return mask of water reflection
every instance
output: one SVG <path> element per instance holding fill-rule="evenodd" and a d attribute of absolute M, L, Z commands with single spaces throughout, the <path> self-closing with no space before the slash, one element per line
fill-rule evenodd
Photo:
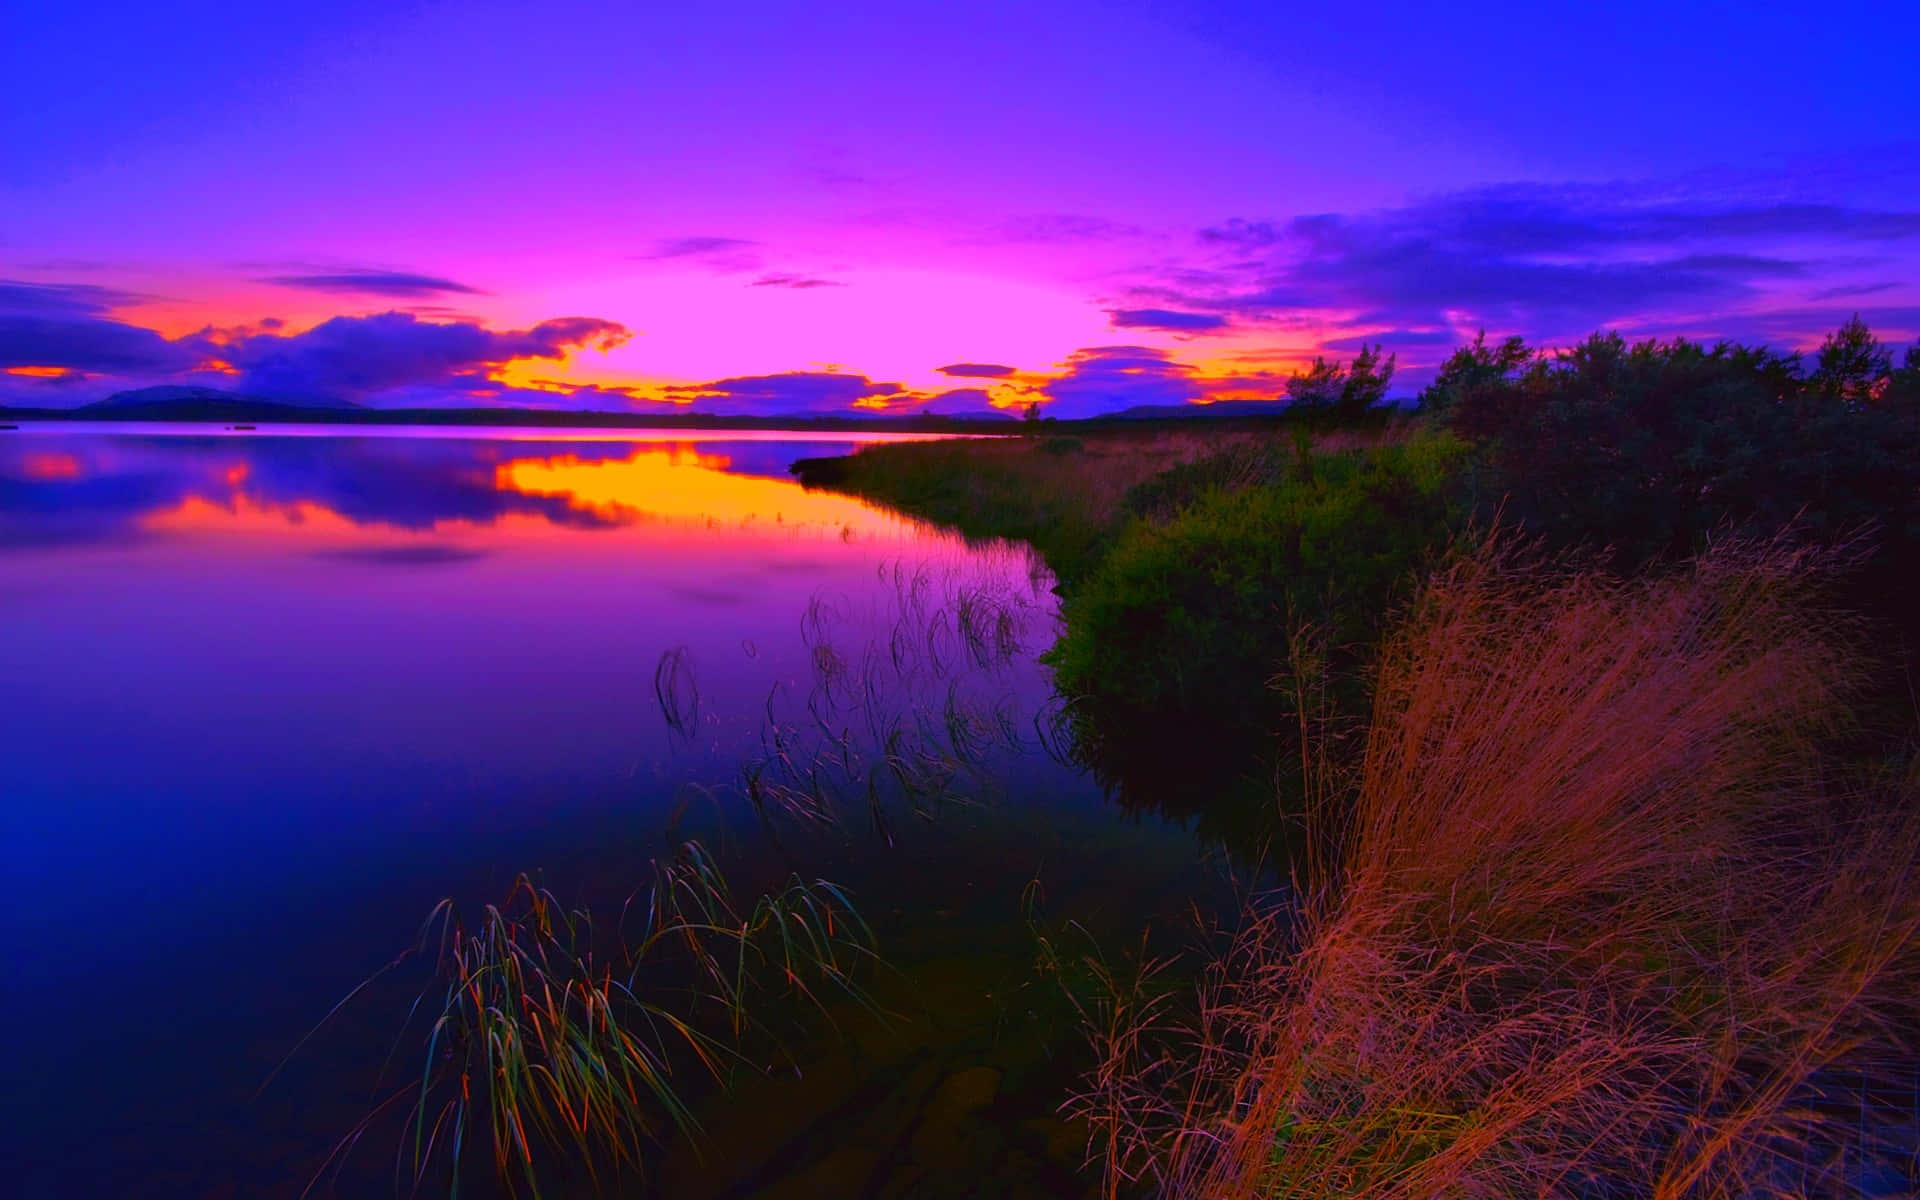
<path fill-rule="evenodd" d="M 493 898 L 517 871 L 542 868 L 581 896 L 632 888 L 632 867 L 688 822 L 724 820 L 745 841 L 758 826 L 753 804 L 796 815 L 849 854 L 899 838 L 962 778 L 999 780 L 1022 816 L 1014 855 L 983 831 L 1009 880 L 979 880 L 979 895 L 1012 899 L 1038 863 L 1073 862 L 1074 823 L 1111 820 L 1097 791 L 1024 743 L 1048 686 L 1033 654 L 1053 637 L 1050 581 L 1017 549 L 975 547 L 843 497 L 806 493 L 783 477 L 789 460 L 846 449 L 819 440 L 363 435 L 225 437 L 204 431 L 121 431 L 10 431 L 0 445 L 0 870 L 23 901 L 0 914 L 9 1012 L 27 1027 L 89 1029 L 88 1045 L 35 1044 L 10 1061 L 0 1091 L 0 1154 L 32 1194 L 297 1195 L 288 1163 L 323 1151 L 367 1093 L 321 1070 L 271 1129 L 247 1098 L 282 1054 L 346 990 L 389 957 L 439 895 Z M 952 885 L 946 851 L 927 839 L 867 868 Z M 677 731 L 663 717 L 655 669 L 670 654 L 680 673 Z M 350 1111 L 305 1115 L 327 1088 Z M 724 814 L 705 799 L 732 789 L 742 806 Z M 1130 888 L 1151 873 L 1115 858 Z M 138 998 L 99 983 L 137 979 Z"/>
<path fill-rule="evenodd" d="M 843 452 L 847 444 L 718 439 L 544 440 L 499 437 L 315 436 L 222 437 L 192 432 L 136 435 L 15 434 L 0 445 L 0 550 L 130 540 L 191 525 L 216 526 L 224 512 L 237 528 L 279 516 L 287 524 L 424 532 L 459 523 L 490 525 L 525 516 L 561 528 L 594 529 L 664 518 L 850 524 L 869 533 L 881 528 L 865 506 L 800 490 L 785 479 L 785 464 L 800 455 Z"/>

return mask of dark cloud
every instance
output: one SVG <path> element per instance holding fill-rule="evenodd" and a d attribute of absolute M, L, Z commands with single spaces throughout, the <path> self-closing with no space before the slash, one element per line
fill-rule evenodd
<path fill-rule="evenodd" d="M 80 258 L 51 258 L 45 259 L 18 261 L 16 265 L 22 269 L 63 273 L 84 272 L 97 272 L 111 269 L 120 264 L 104 260 Z"/>
<path fill-rule="evenodd" d="M 21 385 L 39 394 L 54 386 L 75 383 L 73 374 L 100 375 L 166 376 L 191 370 L 208 358 L 208 342 L 199 334 L 171 340 L 154 331 L 106 316 L 113 310 L 144 298 L 136 294 L 90 284 L 46 283 L 0 280 L 0 369 L 27 367 L 57 369 L 71 374 Z M 67 396 L 68 401 L 86 397 Z"/>
<path fill-rule="evenodd" d="M 583 410 L 622 412 L 631 409 L 641 396 L 637 388 L 621 385 L 578 385 L 567 381 L 546 379 L 533 381 L 532 386 L 516 388 L 490 380 L 482 381 L 460 397 L 463 402 L 471 402 L 471 398 L 483 399 L 485 403 L 562 410 Z"/>
<path fill-rule="evenodd" d="M 449 279 L 417 273 L 366 269 L 351 269 L 330 273 L 282 275 L 268 277 L 262 281 L 289 287 L 333 293 L 364 294 L 400 299 L 448 294 L 482 295 L 483 291 Z"/>
<path fill-rule="evenodd" d="M 700 256 L 747 249 L 759 244 L 751 240 L 731 237 L 707 236 L 694 236 L 662 240 L 656 243 L 651 253 L 641 257 L 652 259 L 662 259 Z"/>
<path fill-rule="evenodd" d="M 1877 241 L 1920 237 L 1920 212 L 1866 209 L 1830 204 L 1782 203 L 1766 205 L 1722 208 L 1675 207 L 1632 214 L 1614 223 L 1612 233 L 1621 241 L 1660 240 L 1707 237 L 1757 237 L 1762 238 L 1812 236 Z"/>
<path fill-rule="evenodd" d="M 665 397 L 689 404 L 693 411 L 729 415 L 763 415 L 849 413 L 858 400 L 896 400 L 907 403 L 917 399 L 897 384 L 881 383 L 860 375 L 837 372 L 792 372 L 767 375 L 736 377 L 699 384 L 665 388 Z"/>
<path fill-rule="evenodd" d="M 657 241 L 648 253 L 633 256 L 642 261 L 691 261 L 718 273 L 736 273 L 760 269 L 762 264 L 761 243 L 749 239 L 721 236 L 688 236 Z"/>
<path fill-rule="evenodd" d="M 0 314 L 18 314 L 47 317 L 98 316 L 144 298 L 137 294 L 91 284 L 56 283 L 46 284 L 0 279 Z"/>
<path fill-rule="evenodd" d="M 1838 307 L 1808 304 L 1769 309 L 1763 312 L 1736 316 L 1717 323 L 1712 335 L 1747 341 L 1804 346 L 1812 346 L 1851 316 L 1858 314 L 1882 339 L 1899 343 L 1920 335 L 1920 304 L 1891 304 L 1875 306 L 1846 305 Z M 1645 327 L 1628 331 L 1641 336 L 1661 336 L 1671 331 Z"/>
<path fill-rule="evenodd" d="M 1889 281 L 1877 283 L 1835 286 L 1814 292 L 1808 299 L 1815 301 L 1821 301 L 1871 295 L 1888 291 L 1898 287 L 1896 283 Z"/>
<path fill-rule="evenodd" d="M 999 364 L 962 362 L 935 368 L 936 372 L 953 378 L 982 378 L 995 379 L 1008 378 L 1018 373 L 1015 367 Z"/>
<path fill-rule="evenodd" d="M 525 330 L 491 331 L 477 324 L 425 322 L 408 313 L 390 312 L 362 317 L 336 317 L 302 333 L 287 336 L 265 333 L 237 339 L 222 348 L 221 357 L 241 372 L 240 391 L 275 397 L 361 400 L 396 389 L 445 388 L 466 392 L 486 382 L 484 372 L 519 359 L 564 359 L 570 350 L 583 347 L 605 350 L 624 343 L 631 334 L 622 324 L 595 318 L 572 317 L 549 320 Z"/>
<path fill-rule="evenodd" d="M 1759 279 L 1771 276 L 1784 278 L 1804 276 L 1809 273 L 1809 263 L 1765 255 L 1737 253 L 1696 253 L 1681 256 L 1667 261 L 1664 265 L 1687 271 L 1714 272 L 1750 279 Z"/>
<path fill-rule="evenodd" d="M 1155 308 L 1108 310 L 1113 327 L 1120 329 L 1143 329 L 1179 333 L 1202 333 L 1222 330 L 1229 325 L 1228 319 L 1220 315 L 1187 312 Z"/>
<path fill-rule="evenodd" d="M 842 282 L 820 278 L 789 274 L 768 274 L 754 281 L 750 286 L 759 287 L 775 287 L 802 290 L 830 287 L 843 287 L 848 285 Z"/>
<path fill-rule="evenodd" d="M 1167 351 L 1144 346 L 1122 345 L 1084 348 L 1071 354 L 1063 365 L 1066 370 L 1037 389 L 1047 398 L 1046 414 L 1064 418 L 1085 417 L 1134 406 L 1187 403 L 1201 398 L 1207 390 L 1192 367 L 1175 361 Z"/>
<path fill-rule="evenodd" d="M 1431 347 L 1436 346 L 1453 347 L 1461 344 L 1465 340 L 1455 331 L 1449 330 L 1397 330 L 1328 339 L 1320 343 L 1319 349 L 1344 352 L 1357 352 L 1364 346 L 1381 346 L 1389 350 L 1400 347 Z"/>
<path fill-rule="evenodd" d="M 110 319 L 0 313 L 0 369 L 19 367 L 56 368 L 93 374 L 124 375 L 166 375 L 189 371 L 207 358 L 207 345 L 196 335 L 172 341 L 151 330 Z"/>
<path fill-rule="evenodd" d="M 87 373 L 78 369 L 56 368 L 49 373 L 37 373 L 23 377 L 46 386 L 57 387 L 82 384 L 89 378 Z M 24 378 L 14 375 L 14 379 Z"/>
<path fill-rule="evenodd" d="M 1199 233 L 1202 243 L 1253 251 L 1287 243 L 1344 243 L 1357 231 L 1425 234 L 1458 245 L 1511 253 L 1558 253 L 1609 247 L 1806 236 L 1869 240 L 1920 237 L 1920 212 L 1801 203 L 1717 204 L 1667 201 L 1644 197 L 1632 189 L 1579 185 L 1514 184 L 1474 189 L 1433 198 L 1403 208 L 1360 215 L 1314 214 L 1286 221 L 1233 219 Z"/>
<path fill-rule="evenodd" d="M 288 334 L 282 321 L 271 317 L 251 326 L 204 330 L 175 339 L 103 314 L 140 297 L 91 285 L 0 282 L 0 368 L 42 368 L 62 374 L 0 379 L 0 403 L 80 404 L 113 391 L 164 382 L 199 383 L 269 398 L 362 401 L 439 406 L 474 403 L 507 392 L 501 403 L 557 403 L 568 394 L 507 388 L 487 377 L 496 368 L 518 359 L 562 360 L 577 348 L 611 349 L 627 340 L 630 331 L 615 322 L 585 317 L 557 318 L 523 330 L 492 331 L 473 321 L 428 321 L 406 312 L 334 318 L 301 333 Z"/>
<path fill-rule="evenodd" d="M 70 369 L 60 369 L 58 374 L 19 375 L 0 370 L 0 407 L 47 408 L 63 408 L 74 407 L 97 398 L 98 390 L 91 377 L 84 372 Z"/>
<path fill-rule="evenodd" d="M 955 388 L 930 394 L 907 390 L 899 384 L 874 381 L 863 375 L 834 372 L 798 372 L 738 378 L 668 389 L 668 398 L 690 402 L 691 411 L 727 415 L 856 415 L 876 408 L 892 414 L 919 412 L 952 416 L 1001 414 L 988 390 L 980 387 Z M 784 459 L 775 474 L 785 474 Z"/>
<path fill-rule="evenodd" d="M 938 393 L 928 398 L 921 411 L 931 414 L 955 416 L 970 415 L 991 415 L 1005 411 L 992 404 L 991 392 L 982 388 L 958 388 Z"/>
<path fill-rule="evenodd" d="M 1252 221 L 1241 218 L 1231 218 L 1218 227 L 1201 229 L 1198 236 L 1203 243 L 1232 246 L 1241 249 L 1257 249 L 1275 244 L 1287 236 L 1284 224 L 1266 220 Z"/>
<path fill-rule="evenodd" d="M 1286 220 L 1234 219 L 1198 232 L 1199 245 L 1219 258 L 1212 266 L 1159 272 L 1160 282 L 1135 291 L 1141 299 L 1273 325 L 1301 312 L 1338 312 L 1350 327 L 1385 325 L 1413 329 L 1481 325 L 1549 339 L 1676 313 L 1733 312 L 1781 282 L 1805 278 L 1827 262 L 1807 247 L 1818 243 L 1829 257 L 1852 245 L 1920 237 L 1920 212 L 1803 203 L 1678 200 L 1643 189 L 1595 186 L 1507 185 L 1446 195 L 1399 208 L 1356 214 L 1315 214 Z M 1792 258 L 1776 252 L 1783 242 L 1796 247 Z"/>
<path fill-rule="evenodd" d="M 1138 227 L 1119 223 L 1100 217 L 1061 213 L 1051 213 L 1017 218 L 1000 225 L 999 234 L 1003 240 L 1055 244 L 1124 239 L 1139 235 Z"/>

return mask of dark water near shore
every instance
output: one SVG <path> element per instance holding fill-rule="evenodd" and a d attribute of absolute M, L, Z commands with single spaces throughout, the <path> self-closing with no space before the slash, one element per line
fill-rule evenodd
<path fill-rule="evenodd" d="M 674 1194 L 745 1194 L 810 1178 L 861 1191 L 934 1194 L 1078 1188 L 1052 1109 L 1070 1072 L 1073 1040 L 1033 978 L 1019 895 L 1037 877 L 1053 909 L 1119 941 L 1205 884 L 1191 836 L 1123 813 L 1043 747 L 1051 688 L 1034 657 L 1055 635 L 1050 581 L 1019 547 L 978 547 L 843 497 L 803 493 L 785 474 L 793 458 L 847 452 L 860 437 L 449 431 L 32 426 L 0 435 L 0 864 L 11 893 L 0 918 L 13 1046 L 0 1069 L 0 1189 L 10 1196 L 297 1196 L 359 1112 L 401 1013 L 377 996 L 330 1028 L 260 1095 L 259 1085 L 336 1000 L 405 946 L 436 899 L 497 900 L 518 872 L 534 871 L 567 902 L 617 906 L 653 854 L 697 833 L 750 881 L 796 868 L 850 885 L 895 969 L 875 984 L 899 1020 L 852 1030 L 858 1064 L 827 1043 L 795 1057 L 818 1068 L 709 1109 L 709 1165 L 667 1155 Z M 923 746 L 924 791 L 879 793 L 872 757 L 819 784 L 843 820 L 828 832 L 772 836 L 738 793 L 743 764 L 766 763 L 770 738 L 829 728 L 861 747 Z M 390 1190 L 390 1147 L 365 1148 L 366 1171 L 315 1193 L 364 1196 Z"/>

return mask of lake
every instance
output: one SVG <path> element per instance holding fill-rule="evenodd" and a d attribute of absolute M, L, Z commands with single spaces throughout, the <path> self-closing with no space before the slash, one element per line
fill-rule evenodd
<path fill-rule="evenodd" d="M 685 1195 L 742 1194 L 854 1157 L 868 1186 L 973 1189 L 969 1173 L 1042 1192 L 1071 1178 L 1053 1110 L 1071 1079 L 1076 1038 L 1037 980 L 1020 898 L 1036 878 L 1055 911 L 1121 943 L 1208 885 L 1194 837 L 1167 823 L 1120 812 L 1050 744 L 1052 690 L 1036 657 L 1057 632 L 1050 576 L 1020 546 L 977 545 L 849 498 L 801 490 L 787 465 L 889 435 L 220 427 L 47 424 L 0 433 L 0 864 L 7 882 L 5 1007 L 13 1021 L 0 1155 L 11 1196 L 300 1196 L 381 1194 L 393 1188 L 393 1145 L 357 1144 L 338 1175 L 326 1158 L 367 1109 L 411 995 L 376 986 L 302 1043 L 339 1000 L 409 946 L 435 901 L 494 902 L 526 871 L 568 903 L 616 912 L 657 856 L 696 836 L 748 887 L 795 871 L 848 886 L 888 965 L 872 985 L 894 1019 L 858 1036 L 859 1065 L 828 1034 L 791 1052 L 774 1079 L 706 1107 L 708 1162 L 671 1148 L 653 1162 L 652 1186 Z M 925 1131 L 949 1083 L 994 1081 L 942 1142 Z"/>

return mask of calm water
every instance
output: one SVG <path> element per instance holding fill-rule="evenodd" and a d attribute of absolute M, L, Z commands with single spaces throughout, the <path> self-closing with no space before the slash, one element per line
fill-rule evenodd
<path fill-rule="evenodd" d="M 795 457 L 846 452 L 852 442 L 777 435 L 282 429 L 241 434 L 196 426 L 30 427 L 0 434 L 0 861 L 10 898 L 0 915 L 11 1031 L 0 1124 L 0 1191 L 19 1196 L 294 1196 L 367 1099 L 366 1069 L 395 1013 L 356 1016 L 257 1099 L 259 1083 L 337 998 L 403 947 L 436 898 L 496 899 L 518 871 L 533 870 L 571 902 L 616 903 L 648 856 L 693 830 L 752 864 L 818 868 L 854 886 L 897 962 L 951 960 L 1016 928 L 1020 886 L 1036 875 L 1079 916 L 1124 928 L 1181 896 L 1195 851 L 1184 834 L 1118 815 L 1088 782 L 1044 753 L 1033 730 L 1050 692 L 1034 656 L 1055 634 L 1050 582 L 1017 547 L 977 547 L 842 497 L 802 492 L 785 472 Z M 838 728 L 853 746 L 928 744 L 925 762 L 972 760 L 942 790 L 866 806 L 871 756 L 820 786 L 842 803 L 843 828 L 775 849 L 736 793 L 742 769 L 801 728 Z M 976 717 L 967 755 L 951 743 L 955 712 Z"/>

